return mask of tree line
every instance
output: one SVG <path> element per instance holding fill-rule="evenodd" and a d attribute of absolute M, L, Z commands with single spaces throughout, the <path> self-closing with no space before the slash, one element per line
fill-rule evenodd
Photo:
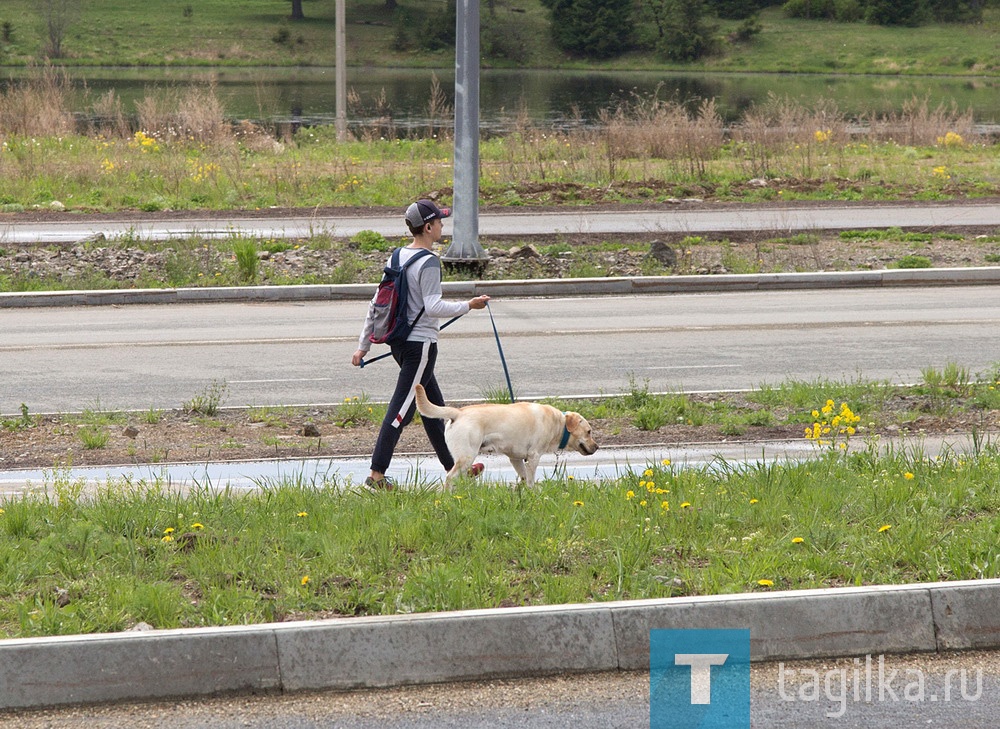
<path fill-rule="evenodd" d="M 915 26 L 931 23 L 978 23 L 982 21 L 985 6 L 1000 0 L 540 0 L 549 13 L 552 38 L 559 49 L 573 56 L 591 59 L 609 59 L 631 51 L 652 51 L 671 61 L 692 61 L 715 52 L 723 41 L 747 42 L 762 30 L 757 14 L 765 7 L 779 5 L 788 17 L 811 19 L 827 19 L 840 22 L 863 22 L 886 26 Z M 486 57 L 501 57 L 517 61 L 526 50 L 518 47 L 518 34 L 493 21 L 494 0 L 488 0 L 482 19 L 482 50 Z M 448 0 L 445 16 L 435 15 L 434 22 L 421 30 L 419 44 L 430 51 L 451 46 L 455 43 L 455 0 Z M 739 20 L 737 28 L 724 37 L 720 34 L 716 19 Z M 401 22 L 397 42 L 401 45 L 411 42 L 413 25 Z M 405 14 L 404 5 L 396 6 L 396 0 L 387 0 Z"/>

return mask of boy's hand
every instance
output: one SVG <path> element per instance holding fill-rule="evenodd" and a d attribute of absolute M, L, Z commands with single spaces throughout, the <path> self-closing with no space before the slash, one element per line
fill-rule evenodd
<path fill-rule="evenodd" d="M 469 305 L 470 309 L 484 309 L 487 303 L 491 298 L 487 295 L 483 295 L 474 298 L 469 301 Z"/>

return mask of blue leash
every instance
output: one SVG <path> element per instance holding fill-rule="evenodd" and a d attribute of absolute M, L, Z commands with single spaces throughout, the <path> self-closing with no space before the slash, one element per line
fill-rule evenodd
<path fill-rule="evenodd" d="M 510 402 L 513 403 L 516 401 L 510 378 L 506 361 L 502 349 L 498 333 L 489 303 L 487 300 L 486 307 L 489 313 L 494 332 L 499 354 L 503 368 L 511 399 Z"/>
<path fill-rule="evenodd" d="M 506 361 L 503 352 L 493 314 L 488 302 L 486 302 L 486 307 L 489 313 L 499 353 L 512 403 L 516 402 Z M 360 365 L 360 369 L 391 355 L 391 351 L 367 361 L 362 359 Z M 453 318 L 440 327 L 441 331 L 459 319 L 463 315 L 460 315 Z"/>

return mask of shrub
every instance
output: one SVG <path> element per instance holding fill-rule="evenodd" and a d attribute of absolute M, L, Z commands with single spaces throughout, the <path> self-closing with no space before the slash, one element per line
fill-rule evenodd
<path fill-rule="evenodd" d="M 393 244 L 389 241 L 381 234 L 375 231 L 369 230 L 361 230 L 351 238 L 351 243 L 357 247 L 362 252 L 368 253 L 373 252 L 386 252 L 392 250 Z"/>
<path fill-rule="evenodd" d="M 932 268 L 932 263 L 931 259 L 925 256 L 917 255 L 906 255 L 897 262 L 896 267 L 902 269 Z"/>
<path fill-rule="evenodd" d="M 544 4 L 551 11 L 553 39 L 559 48 L 575 55 L 592 58 L 609 58 L 620 55 L 628 49 L 631 43 L 634 24 L 632 20 L 633 6 L 629 0 L 544 0 Z M 700 6 L 700 0 L 680 0 L 684 2 L 697 2 Z"/>
<path fill-rule="evenodd" d="M 782 7 L 784 14 L 788 17 L 794 18 L 815 19 L 830 19 L 834 18 L 836 13 L 834 0 L 789 0 Z"/>
<path fill-rule="evenodd" d="M 233 249 L 239 271 L 240 279 L 245 282 L 250 283 L 256 281 L 258 273 L 259 261 L 258 253 L 256 243 L 251 240 L 238 240 L 233 245 Z"/>
<path fill-rule="evenodd" d="M 203 392 L 195 396 L 189 401 L 184 404 L 184 409 L 188 412 L 209 416 L 215 415 L 224 400 L 228 387 L 227 383 L 223 382 L 213 381 L 209 387 Z"/>

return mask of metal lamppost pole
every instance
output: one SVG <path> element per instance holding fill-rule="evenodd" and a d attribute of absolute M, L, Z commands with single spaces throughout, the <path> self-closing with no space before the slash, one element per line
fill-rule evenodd
<path fill-rule="evenodd" d="M 479 104 L 479 77 L 480 31 L 479 0 L 458 0 L 456 12 L 455 144 L 454 157 L 454 225 L 453 242 L 440 258 L 447 265 L 463 264 L 483 269 L 490 258 L 478 242 Z"/>
<path fill-rule="evenodd" d="M 336 117 L 336 131 L 338 141 L 342 142 L 346 140 L 347 127 L 346 122 L 346 65 L 345 0 L 336 0 L 335 7 L 335 95 Z"/>

